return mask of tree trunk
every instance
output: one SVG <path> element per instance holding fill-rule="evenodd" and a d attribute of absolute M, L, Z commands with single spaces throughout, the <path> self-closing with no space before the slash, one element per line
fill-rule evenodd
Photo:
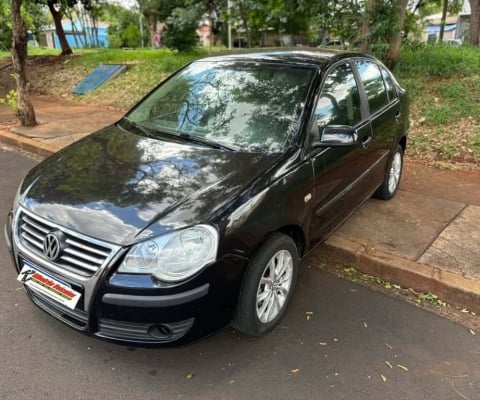
<path fill-rule="evenodd" d="M 21 8 L 22 0 L 11 0 L 11 7 L 13 24 L 12 31 L 13 36 L 12 45 L 12 58 L 15 74 L 17 90 L 17 116 L 22 126 L 32 127 L 37 125 L 34 109 L 28 97 L 26 71 L 27 45 L 28 37 L 26 24 L 21 15 Z"/>
<path fill-rule="evenodd" d="M 480 43 L 480 0 L 470 0 L 471 15 L 470 16 L 470 33 L 469 38 L 471 46 L 472 45 L 478 46 Z"/>
<path fill-rule="evenodd" d="M 362 21 L 362 41 L 361 52 L 366 53 L 370 52 L 370 35 L 371 29 L 370 25 L 371 15 L 374 8 L 376 4 L 381 3 L 381 0 L 367 0 L 364 6 L 365 8 L 362 14 L 363 23 Z"/>
<path fill-rule="evenodd" d="M 57 11 L 55 7 L 55 0 L 48 0 L 47 3 L 49 9 L 54 21 L 57 36 L 59 40 L 61 47 L 62 51 L 60 55 L 64 56 L 73 54 L 72 50 L 69 45 L 66 38 L 61 21 L 62 19 L 62 15 L 61 11 Z"/>
<path fill-rule="evenodd" d="M 399 9 L 398 29 L 391 38 L 389 50 L 386 57 L 386 65 L 389 69 L 393 69 L 398 63 L 400 59 L 400 50 L 402 38 L 402 32 L 406 17 L 406 11 L 409 0 L 398 0 L 397 5 Z"/>
<path fill-rule="evenodd" d="M 362 41 L 361 52 L 364 53 L 368 53 L 370 49 L 370 38 L 369 40 L 370 32 L 370 26 L 369 21 L 370 17 L 369 6 L 370 2 L 368 0 L 365 5 L 365 9 L 363 13 L 362 14 Z"/>
<path fill-rule="evenodd" d="M 448 6 L 448 0 L 443 0 L 443 4 L 441 22 L 440 26 L 439 39 L 439 43 L 443 43 L 445 25 L 446 23 L 447 10 Z"/>
<path fill-rule="evenodd" d="M 209 10 L 208 14 L 209 14 L 208 20 L 209 18 L 209 51 L 212 51 L 212 48 L 215 44 L 214 24 L 213 11 L 213 10 Z"/>
<path fill-rule="evenodd" d="M 150 37 L 150 46 L 155 49 L 155 41 L 154 39 L 156 34 L 157 22 L 157 15 L 153 13 L 147 13 L 149 14 L 144 14 L 144 15 L 147 20 L 147 26 L 149 31 Z"/>

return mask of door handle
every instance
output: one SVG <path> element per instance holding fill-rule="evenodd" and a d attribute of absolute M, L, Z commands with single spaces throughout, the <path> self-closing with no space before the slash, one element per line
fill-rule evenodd
<path fill-rule="evenodd" d="M 395 115 L 395 120 L 396 118 L 397 123 L 400 123 L 401 112 L 399 111 L 397 111 Z"/>
<path fill-rule="evenodd" d="M 364 149 L 366 149 L 369 145 L 372 140 L 372 136 L 367 136 L 363 138 L 361 144 Z"/>

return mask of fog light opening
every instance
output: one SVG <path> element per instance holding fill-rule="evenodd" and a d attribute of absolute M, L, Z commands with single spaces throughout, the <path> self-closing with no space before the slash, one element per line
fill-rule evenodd
<path fill-rule="evenodd" d="M 153 337 L 157 338 L 161 338 L 163 339 L 168 338 L 172 336 L 173 332 L 171 327 L 165 324 L 158 324 L 156 325 L 152 325 L 148 330 L 148 334 Z"/>

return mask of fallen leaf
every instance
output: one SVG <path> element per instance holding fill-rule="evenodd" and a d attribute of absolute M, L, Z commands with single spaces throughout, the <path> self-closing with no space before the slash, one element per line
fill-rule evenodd
<path fill-rule="evenodd" d="M 390 345 L 386 343 L 385 342 L 385 346 L 391 350 L 393 350 L 393 347 Z"/>
<path fill-rule="evenodd" d="M 381 375 L 381 377 L 384 383 L 385 381 L 386 383 L 387 379 L 384 375 Z"/>
<path fill-rule="evenodd" d="M 473 329 L 469 329 L 469 331 L 472 335 L 476 335 L 475 331 Z"/>
<path fill-rule="evenodd" d="M 193 373 L 187 373 L 185 376 L 185 378 L 189 380 L 193 378 Z"/>
<path fill-rule="evenodd" d="M 290 372 L 294 374 L 298 373 L 300 371 L 297 367 L 296 369 L 292 369 Z"/>
<path fill-rule="evenodd" d="M 363 323 L 365 324 L 363 324 L 365 328 L 368 328 L 368 326 L 366 322 Z"/>
<path fill-rule="evenodd" d="M 338 342 L 339 339 L 335 338 L 333 340 L 334 342 Z"/>
<path fill-rule="evenodd" d="M 398 364 L 397 363 L 397 367 L 405 371 L 408 371 L 408 368 L 402 365 Z"/>
<path fill-rule="evenodd" d="M 393 368 L 392 364 L 388 361 L 385 361 L 385 363 L 388 367 L 392 369 Z"/>
<path fill-rule="evenodd" d="M 322 346 L 327 346 L 327 343 L 325 342 L 320 342 L 319 344 Z"/>
<path fill-rule="evenodd" d="M 392 287 L 396 289 L 401 289 L 401 286 L 396 284 L 392 284 Z"/>

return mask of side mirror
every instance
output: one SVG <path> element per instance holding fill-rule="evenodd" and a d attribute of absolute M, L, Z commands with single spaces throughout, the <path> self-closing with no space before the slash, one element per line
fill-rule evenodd
<path fill-rule="evenodd" d="M 347 146 L 354 145 L 358 143 L 358 134 L 356 129 L 351 126 L 341 125 L 331 125 L 325 127 L 321 133 L 320 140 L 313 140 L 313 147 L 334 147 Z"/>

